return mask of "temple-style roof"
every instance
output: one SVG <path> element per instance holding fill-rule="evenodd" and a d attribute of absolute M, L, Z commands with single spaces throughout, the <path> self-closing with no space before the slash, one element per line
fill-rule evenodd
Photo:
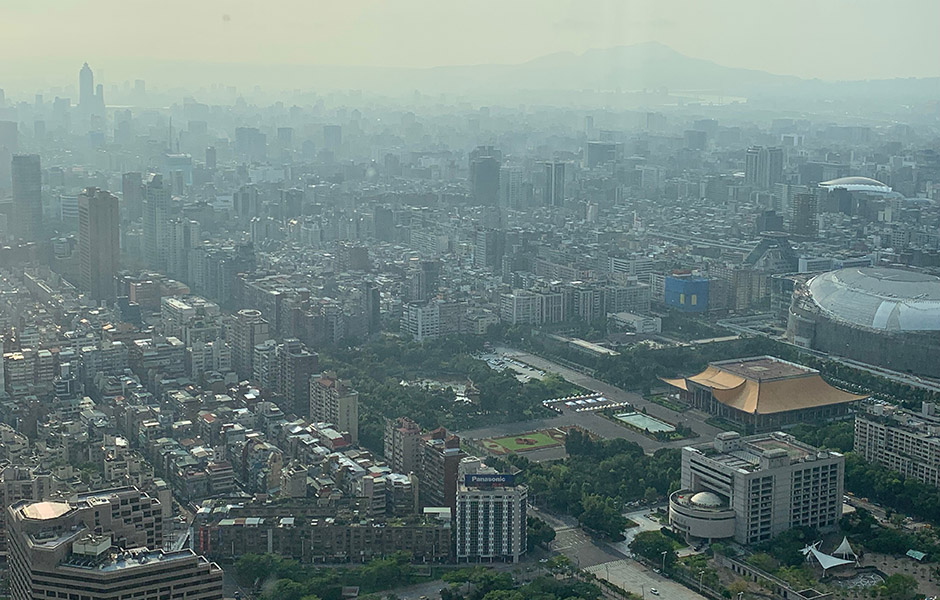
<path fill-rule="evenodd" d="M 710 364 L 704 371 L 691 377 L 676 379 L 662 379 L 669 385 L 689 392 L 690 387 L 700 386 L 709 390 L 717 401 L 727 406 L 749 414 L 771 414 L 857 401 L 867 397 L 849 393 L 829 385 L 815 370 L 774 358 L 765 356 Z"/>

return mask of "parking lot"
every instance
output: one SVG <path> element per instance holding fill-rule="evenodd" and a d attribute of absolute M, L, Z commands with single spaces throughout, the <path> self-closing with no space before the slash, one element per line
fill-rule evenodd
<path fill-rule="evenodd" d="M 670 600 L 707 600 L 703 596 L 678 583 L 674 582 L 630 559 L 624 559 L 592 566 L 584 569 L 600 578 L 611 582 L 632 593 L 640 595 L 648 600 L 652 600 L 657 597 Z M 659 594 L 652 593 L 650 589 L 655 589 Z"/>

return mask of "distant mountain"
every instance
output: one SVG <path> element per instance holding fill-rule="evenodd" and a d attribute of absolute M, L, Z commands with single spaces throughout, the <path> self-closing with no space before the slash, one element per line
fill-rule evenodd
<path fill-rule="evenodd" d="M 931 103 L 940 97 L 940 78 L 904 79 L 861 81 L 827 81 L 778 75 L 758 70 L 727 67 L 711 61 L 686 56 L 660 43 L 650 43 L 589 50 L 579 54 L 568 52 L 554 53 L 519 64 L 490 64 L 417 68 L 371 67 L 364 66 L 268 65 L 127 59 L 115 59 L 105 66 L 109 74 L 128 79 L 144 78 L 162 87 L 186 86 L 197 89 L 213 83 L 236 85 L 241 89 L 286 90 L 357 90 L 397 95 L 418 91 L 425 94 L 449 93 L 476 99 L 571 103 L 607 101 L 603 94 L 610 92 L 655 92 L 651 94 L 636 94 L 633 102 L 644 104 L 668 101 L 659 92 L 666 90 L 672 95 L 719 95 L 755 99 L 780 107 L 793 99 L 817 103 L 833 100 L 853 102 Z M 43 70 L 23 64 L 21 69 L 36 73 Z M 0 64 L 0 81 L 8 71 Z"/>

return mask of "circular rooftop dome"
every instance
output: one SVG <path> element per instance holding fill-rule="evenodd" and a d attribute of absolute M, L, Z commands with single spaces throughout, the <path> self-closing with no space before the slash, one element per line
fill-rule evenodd
<path fill-rule="evenodd" d="M 820 183 L 820 187 L 832 189 L 838 188 L 845 189 L 849 191 L 864 191 L 885 193 L 889 193 L 893 190 L 889 186 L 877 180 L 865 177 L 844 177 Z"/>
<path fill-rule="evenodd" d="M 898 269 L 876 268 L 849 268 L 820 274 L 809 281 L 808 286 L 813 300 L 823 313 L 837 320 L 872 329 L 895 332 L 940 331 L 940 278 L 922 273 Z"/>
<path fill-rule="evenodd" d="M 704 507 L 715 508 L 722 506 L 724 503 L 720 497 L 716 493 L 702 491 L 695 494 L 689 499 L 692 504 Z"/>

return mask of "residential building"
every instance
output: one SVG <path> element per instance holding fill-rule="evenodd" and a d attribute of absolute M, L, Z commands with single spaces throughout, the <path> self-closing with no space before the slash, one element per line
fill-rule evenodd
<path fill-rule="evenodd" d="M 333 423 L 341 432 L 348 433 L 351 444 L 358 444 L 358 392 L 348 387 L 347 383 L 337 378 L 334 372 L 325 372 L 319 375 L 315 375 L 310 378 L 310 418 L 316 422 L 324 422 Z"/>

